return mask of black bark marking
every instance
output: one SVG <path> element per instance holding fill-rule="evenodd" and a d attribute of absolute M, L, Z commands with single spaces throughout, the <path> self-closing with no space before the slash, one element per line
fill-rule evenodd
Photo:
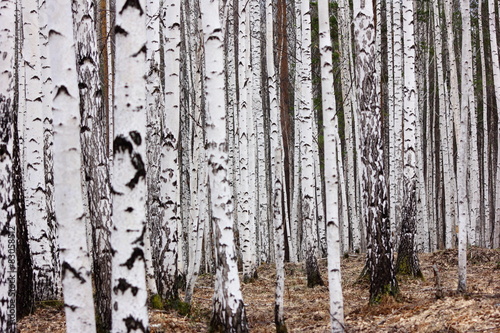
<path fill-rule="evenodd" d="M 137 247 L 136 248 L 135 247 L 131 256 L 125 263 L 120 265 L 121 266 L 126 266 L 129 270 L 133 268 L 134 264 L 137 259 L 141 259 L 144 260 L 144 253 L 142 249 Z"/>
<path fill-rule="evenodd" d="M 61 86 L 57 89 L 57 94 L 56 92 L 55 98 L 57 98 L 61 93 L 65 93 L 68 96 L 72 96 L 69 93 L 69 92 L 66 87 L 66 86 L 63 85 Z"/>
<path fill-rule="evenodd" d="M 85 89 L 88 88 L 87 84 L 83 82 L 79 82 L 78 86 L 80 90 L 81 89 Z"/>
<path fill-rule="evenodd" d="M 135 153 L 132 158 L 131 160 L 132 164 L 137 171 L 133 178 L 125 185 L 131 189 L 131 190 L 135 188 L 135 187 L 138 183 L 141 177 L 144 179 L 146 175 L 145 167 L 140 154 L 136 153 Z"/>
<path fill-rule="evenodd" d="M 64 306 L 65 307 L 69 308 L 74 312 L 78 307 L 74 305 L 70 305 L 65 303 Z"/>
<path fill-rule="evenodd" d="M 132 212 L 135 210 L 131 207 L 129 207 L 124 211 L 128 212 Z"/>
<path fill-rule="evenodd" d="M 50 39 L 52 35 L 61 35 L 61 33 L 59 33 L 59 32 L 52 29 L 48 31 L 50 32 L 49 33 L 48 35 Z"/>
<path fill-rule="evenodd" d="M 126 323 L 125 324 L 127 329 L 127 333 L 130 332 L 138 330 L 140 330 L 145 333 L 149 332 L 149 328 L 145 327 L 142 321 L 134 318 L 131 316 L 130 316 L 122 320 Z"/>
<path fill-rule="evenodd" d="M 119 13 L 122 14 L 125 9 L 129 7 L 138 9 L 140 13 L 141 17 L 142 16 L 144 12 L 139 2 L 139 0 L 127 0 L 122 8 Z"/>
<path fill-rule="evenodd" d="M 140 146 L 142 142 L 142 138 L 139 132 L 135 131 L 130 131 L 129 134 L 133 141 L 137 146 Z"/>
<path fill-rule="evenodd" d="M 140 236 L 134 241 L 133 240 L 132 244 L 136 244 L 138 243 L 142 245 L 143 245 L 144 237 L 146 230 L 146 226 L 144 226 Z"/>
<path fill-rule="evenodd" d="M 128 32 L 121 27 L 122 26 L 116 25 L 115 28 L 115 35 L 119 34 L 123 34 L 125 37 L 128 36 Z"/>
<path fill-rule="evenodd" d="M 136 57 L 142 53 L 145 55 L 147 54 L 147 47 L 145 43 L 138 52 L 132 55 L 132 57 Z"/>
<path fill-rule="evenodd" d="M 136 296 L 139 288 L 134 286 L 127 282 L 127 280 L 123 278 L 120 278 L 118 284 L 114 287 L 113 288 L 113 292 L 114 292 L 116 296 L 120 290 L 121 291 L 123 295 L 128 289 L 130 289 L 133 295 Z"/>
<path fill-rule="evenodd" d="M 62 277 L 64 280 L 66 273 L 66 271 L 70 271 L 76 279 L 80 280 L 81 284 L 84 284 L 86 281 L 77 270 L 70 265 L 70 264 L 65 261 L 62 265 Z"/>
<path fill-rule="evenodd" d="M 126 151 L 130 154 L 132 153 L 133 149 L 132 145 L 124 136 L 120 135 L 115 138 L 115 139 L 113 143 L 113 153 L 116 154 L 117 152 L 121 153 Z"/>

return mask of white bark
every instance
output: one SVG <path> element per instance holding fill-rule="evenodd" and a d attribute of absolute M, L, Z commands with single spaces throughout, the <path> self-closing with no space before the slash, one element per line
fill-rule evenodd
<path fill-rule="evenodd" d="M 0 2 L 0 50 L 2 50 L 2 57 L 0 57 L 0 184 L 0 228 L 1 232 L 0 237 L 0 331 L 7 333 L 16 333 L 17 255 L 16 257 L 16 221 L 14 205 L 13 170 L 12 160 L 13 148 L 13 118 L 15 114 L 14 103 L 15 81 L 15 54 L 16 50 L 15 43 L 15 30 L 16 6 L 15 1 L 8 0 Z"/>
<path fill-rule="evenodd" d="M 44 141 L 43 106 L 41 52 L 39 34 L 39 20 L 38 1 L 33 0 L 23 2 L 23 24 L 24 42 L 23 53 L 25 66 L 26 83 L 25 87 L 26 107 L 25 138 L 26 157 L 25 180 L 26 216 L 28 227 L 35 285 L 35 300 L 41 300 L 56 299 L 58 294 L 58 275 L 55 270 L 56 259 L 50 251 L 55 231 L 48 224 L 47 208 L 45 192 Z"/>
<path fill-rule="evenodd" d="M 490 143 L 489 136 L 489 128 L 487 118 L 488 111 L 487 110 L 487 99 L 486 60 L 484 42 L 482 7 L 483 7 L 482 1 L 479 1 L 478 6 L 478 13 L 481 13 L 478 20 L 479 28 L 480 46 L 482 89 L 482 104 L 483 120 L 482 124 L 483 130 L 483 165 L 481 166 L 483 171 L 482 195 L 483 205 L 483 214 L 481 223 L 478 232 L 479 242 L 479 246 L 487 247 L 487 239 L 486 235 L 490 221 L 490 195 L 491 191 L 489 182 L 490 176 L 490 162 L 489 147 Z"/>
<path fill-rule="evenodd" d="M 469 117 L 475 117 L 474 96 L 473 83 L 471 30 L 470 13 L 470 5 L 469 0 L 461 0 L 462 20 L 462 49 L 461 66 L 462 70 L 461 75 L 461 104 L 459 141 L 457 143 L 458 156 L 457 167 L 458 211 L 458 292 L 466 292 L 467 286 L 466 266 L 467 260 L 466 256 L 468 231 L 472 232 L 468 237 L 473 237 L 475 244 L 475 229 L 471 230 L 471 224 L 475 227 L 475 212 L 470 212 L 469 207 L 469 197 L 471 194 L 474 201 L 474 193 L 468 193 L 467 182 L 467 178 L 469 162 Z M 469 171 L 478 174 L 479 170 L 477 169 Z M 470 221 L 472 216 L 474 222 Z M 478 192 L 478 188 L 473 190 Z M 475 183 L 476 187 L 480 184 Z M 468 115 L 472 112 L 472 116 Z M 476 132 L 474 128 L 473 133 Z"/>
<path fill-rule="evenodd" d="M 180 1 L 176 0 L 163 2 L 163 15 L 165 27 L 164 35 L 165 85 L 165 110 L 162 121 L 161 175 L 160 173 L 161 187 L 160 203 L 163 209 L 162 224 L 165 244 L 161 250 L 160 265 L 162 266 L 159 283 L 161 296 L 168 299 L 177 298 L 176 282 L 177 272 L 177 254 L 178 224 L 180 220 L 179 203 L 180 195 L 179 186 L 178 141 L 180 116 L 179 112 L 180 94 L 180 82 L 179 78 L 180 70 L 179 60 L 180 52 Z"/>
<path fill-rule="evenodd" d="M 203 250 L 202 248 L 204 235 L 208 216 L 208 196 L 207 177 L 204 146 L 203 116 L 201 107 L 201 103 L 203 90 L 201 79 L 201 69 L 198 67 L 204 62 L 200 50 L 200 36 L 198 29 L 198 18 L 195 8 L 195 1 L 191 1 L 186 4 L 189 5 L 188 15 L 186 19 L 188 26 L 185 30 L 190 37 L 186 37 L 189 51 L 188 66 L 191 70 L 189 77 L 189 81 L 191 93 L 189 94 L 190 132 L 193 139 L 190 160 L 190 194 L 191 206 L 189 212 L 189 260 L 187 274 L 187 283 L 185 301 L 189 303 L 191 299 L 198 274 L 201 266 Z M 211 248 L 206 248 L 205 251 L 211 251 Z"/>
<path fill-rule="evenodd" d="M 356 252 L 361 250 L 363 225 L 361 222 L 360 203 L 360 199 L 357 194 L 360 179 L 359 174 L 360 167 L 359 160 L 355 160 L 355 151 L 359 155 L 359 147 L 358 143 L 359 139 L 355 137 L 357 124 L 354 121 L 355 118 L 353 113 L 356 108 L 356 102 L 354 94 L 353 67 L 351 29 L 351 23 L 352 19 L 349 6 L 348 1 L 344 0 L 339 0 L 339 14 L 341 37 L 340 35 L 341 51 L 341 66 L 342 90 L 345 125 L 346 159 L 346 176 L 347 182 L 345 186 L 347 191 L 350 223 L 349 225 L 344 226 L 343 242 L 344 252 L 352 251 Z"/>
<path fill-rule="evenodd" d="M 339 215 L 338 186 L 338 175 L 343 171 L 337 169 L 337 150 L 338 130 L 335 97 L 333 86 L 334 81 L 332 65 L 332 47 L 330 37 L 329 9 L 327 0 L 319 0 L 318 5 L 319 33 L 319 45 L 321 60 L 321 80 L 322 102 L 325 140 L 324 145 L 325 167 L 325 182 L 328 259 L 328 272 L 330 303 L 330 316 L 332 332 L 344 332 L 343 296 L 342 293 L 340 263 L 340 237 L 339 233 L 340 225 Z"/>
<path fill-rule="evenodd" d="M 80 108 L 73 28 L 73 21 L 71 3 L 66 1 L 53 1 L 48 4 L 49 57 L 54 88 L 52 99 L 54 122 L 54 173 L 56 213 L 59 226 L 59 240 L 62 280 L 65 308 L 67 332 L 78 332 L 95 331 L 95 318 L 92 292 L 91 269 L 90 260 L 86 240 L 86 218 L 83 206 L 81 169 L 80 118 Z"/>
<path fill-rule="evenodd" d="M 441 29 L 439 11 L 437 3 L 433 3 L 434 9 L 435 36 L 436 54 L 436 62 L 438 77 L 439 97 L 439 123 L 441 143 L 441 150 L 442 166 L 444 189 L 444 202 L 445 200 L 444 213 L 445 218 L 444 225 L 445 230 L 444 240 L 444 244 L 447 249 L 453 247 L 452 240 L 455 233 L 454 229 L 456 216 L 456 179 L 453 164 L 452 152 L 453 148 L 451 143 L 453 137 L 452 122 L 450 114 L 450 109 L 447 102 L 448 90 L 445 82 L 443 64 Z"/>
<path fill-rule="evenodd" d="M 224 68 L 222 43 L 223 39 L 219 16 L 217 3 L 209 0 L 201 0 L 200 5 L 203 31 L 204 35 L 205 57 L 206 129 L 206 142 L 208 162 L 208 175 L 210 187 L 211 211 L 211 217 L 216 238 L 217 265 L 216 270 L 215 291 L 213 299 L 213 309 L 212 326 L 216 329 L 220 328 L 228 332 L 244 332 L 248 331 L 237 266 L 234 242 L 231 194 L 227 177 L 227 153 L 225 117 L 226 113 L 224 95 Z"/>
<path fill-rule="evenodd" d="M 300 89 L 301 93 L 300 97 L 298 110 L 299 114 L 301 162 L 301 197 L 300 202 L 301 206 L 304 235 L 306 270 L 308 286 L 312 287 L 318 284 L 323 285 L 319 273 L 317 263 L 318 248 L 317 217 L 315 201 L 316 193 L 314 163 L 313 120 L 314 122 L 313 107 L 312 79 L 311 40 L 311 14 L 308 0 L 303 0 L 295 5 L 300 5 L 301 30 L 302 34 L 300 42 L 300 46 L 302 55 L 302 62 L 299 67 Z"/>
<path fill-rule="evenodd" d="M 107 154 L 106 127 L 105 111 L 99 72 L 99 64 L 100 60 L 96 29 L 98 25 L 95 15 L 95 2 L 87 0 L 79 0 L 74 2 L 74 24 L 77 49 L 77 65 L 82 115 L 81 123 L 82 127 L 81 135 L 83 160 L 88 194 L 88 205 L 89 221 L 88 230 L 91 234 L 87 241 L 93 248 L 91 252 L 93 259 L 93 269 L 96 293 L 101 296 L 96 300 L 97 310 L 103 328 L 109 329 L 111 322 L 111 254 L 109 240 L 111 225 L 111 193 L 109 183 L 109 167 Z M 47 181 L 47 190 L 50 185 Z"/>
<path fill-rule="evenodd" d="M 243 280 L 248 281 L 254 277 L 255 269 L 255 245 L 251 238 L 255 236 L 254 207 L 255 191 L 255 182 L 251 181 L 250 176 L 255 174 L 255 155 L 252 156 L 250 148 L 252 140 L 255 140 L 255 135 L 251 136 L 252 132 L 254 134 L 252 118 L 252 88 L 253 84 L 251 73 L 250 34 L 249 9 L 247 5 L 247 0 L 239 1 L 239 12 L 238 55 L 239 61 L 238 65 L 239 69 L 238 77 L 239 87 L 238 133 L 239 141 L 239 171 L 238 200 L 239 212 L 238 216 L 240 239 L 240 249 L 242 257 L 243 267 Z M 251 168 L 251 161 L 253 161 L 253 171 Z"/>
<path fill-rule="evenodd" d="M 278 333 L 285 324 L 284 319 L 284 296 L 285 280 L 284 259 L 285 255 L 284 238 L 284 208 L 282 203 L 283 195 L 283 148 L 281 128 L 277 80 L 274 61 L 273 0 L 266 0 L 266 51 L 267 79 L 270 108 L 270 142 L 272 193 L 274 237 L 274 246 L 276 269 L 275 310 L 275 323 Z"/>
<path fill-rule="evenodd" d="M 495 2 L 492 0 L 488 0 L 489 20 L 489 25 L 492 61 L 496 106 L 500 105 L 500 68 L 498 46 L 498 42 L 496 33 L 495 16 Z M 496 169 L 495 210 L 495 225 L 491 226 L 490 230 L 486 236 L 487 241 L 486 243 L 492 247 L 495 248 L 500 246 L 500 172 L 500 163 L 498 163 L 500 156 L 500 149 L 498 149 L 497 165 Z M 498 125 L 500 129 L 500 119 Z M 495 231 L 497 235 L 493 234 Z"/>
<path fill-rule="evenodd" d="M 266 171 L 266 153 L 264 127 L 264 112 L 262 102 L 263 97 L 261 79 L 262 79 L 261 56 L 261 40 L 263 36 L 261 29 L 261 11 L 260 0 L 251 0 L 249 4 L 250 6 L 251 49 L 252 69 L 252 113 L 254 117 L 254 131 L 253 148 L 254 154 L 252 158 L 256 163 L 256 180 L 252 183 L 256 185 L 256 193 L 255 212 L 256 230 L 258 230 L 258 248 L 256 265 L 260 262 L 269 262 L 270 258 L 270 233 L 268 221 L 269 217 L 268 206 L 268 193 Z"/>
<path fill-rule="evenodd" d="M 145 1 L 141 0 L 131 2 L 123 0 L 116 3 L 116 24 L 114 28 L 116 43 L 115 72 L 114 127 L 112 184 L 113 188 L 113 230 L 111 234 L 111 245 L 114 251 L 112 261 L 112 332 L 148 331 L 147 294 L 145 272 L 144 236 L 146 229 L 146 173 L 144 160 L 146 155 L 145 139 L 146 135 L 146 43 L 147 37 L 146 28 Z"/>
<path fill-rule="evenodd" d="M 155 276 L 159 276 L 159 271 L 163 267 L 160 263 L 161 246 L 165 240 L 161 225 L 160 179 L 161 143 L 161 123 L 160 119 L 164 113 L 164 97 L 160 73 L 162 70 L 160 67 L 160 55 L 161 51 L 160 34 L 160 0 L 148 0 L 146 8 L 147 16 L 147 36 L 148 40 L 147 53 L 148 68 L 147 75 L 147 93 L 146 97 L 147 105 L 147 136 L 146 140 L 147 150 L 147 186 L 148 190 L 147 211 L 148 226 L 145 239 L 145 252 L 146 274 L 148 289 L 149 294 L 158 294 L 156 279 Z"/>
<path fill-rule="evenodd" d="M 390 114 L 390 139 L 392 150 L 389 154 L 390 162 L 390 208 L 391 231 L 394 244 L 398 243 L 399 236 L 401 225 L 401 212 L 403 189 L 403 153 L 404 147 L 403 138 L 403 97 L 403 89 L 404 85 L 403 78 L 403 33 L 402 10 L 402 2 L 396 1 L 393 6 L 393 15 L 394 27 L 393 31 L 394 41 L 393 74 L 394 72 L 394 103 L 392 112 Z"/>

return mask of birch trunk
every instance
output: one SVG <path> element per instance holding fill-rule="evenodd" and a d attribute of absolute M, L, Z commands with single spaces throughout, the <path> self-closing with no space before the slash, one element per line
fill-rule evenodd
<path fill-rule="evenodd" d="M 325 176 L 326 212 L 327 230 L 328 272 L 330 304 L 330 316 L 332 332 L 344 332 L 344 322 L 343 299 L 341 282 L 340 259 L 340 239 L 339 232 L 340 226 L 338 192 L 339 194 L 338 181 L 338 174 L 344 172 L 341 170 L 337 170 L 337 151 L 338 129 L 336 111 L 335 95 L 333 89 L 334 79 L 332 65 L 332 47 L 330 37 L 329 8 L 327 0 L 319 0 L 318 5 L 319 33 L 319 46 L 321 61 L 321 83 L 324 130 L 325 142 L 324 141 Z"/>
<path fill-rule="evenodd" d="M 161 251 L 160 263 L 162 267 L 160 276 L 159 287 L 160 294 L 164 299 L 178 299 L 177 284 L 177 257 L 178 223 L 180 219 L 179 204 L 180 193 L 179 188 L 179 166 L 178 161 L 179 157 L 178 148 L 179 123 L 180 83 L 179 79 L 180 69 L 179 65 L 180 45 L 180 2 L 176 0 L 163 2 L 163 13 L 165 28 L 164 37 L 165 85 L 165 110 L 162 120 L 161 175 L 161 193 L 160 202 L 163 209 L 162 220 L 162 232 L 165 243 Z"/>
<path fill-rule="evenodd" d="M 256 265 L 260 262 L 269 262 L 271 253 L 270 234 L 268 221 L 269 217 L 268 196 L 268 184 L 266 162 L 267 157 L 265 144 L 264 119 L 262 84 L 261 48 L 263 35 L 261 28 L 261 1 L 257 0 L 252 0 L 250 3 L 251 40 L 252 66 L 252 101 L 254 120 L 255 121 L 254 148 L 255 153 L 253 158 L 256 162 L 256 181 L 253 183 L 257 185 L 256 197 L 256 215 L 255 217 L 259 240 Z"/>
<path fill-rule="evenodd" d="M 459 216 L 458 227 L 458 292 L 465 293 L 467 288 L 466 269 L 467 257 L 466 259 L 468 233 L 471 224 L 475 225 L 475 211 L 471 214 L 469 204 L 469 197 L 472 194 L 472 202 L 475 198 L 474 193 L 469 192 L 467 186 L 467 178 L 468 171 L 478 174 L 479 170 L 468 170 L 470 156 L 469 147 L 469 113 L 472 113 L 473 118 L 475 115 L 473 81 L 471 31 L 470 12 L 470 4 L 469 0 L 461 0 L 462 20 L 462 38 L 461 77 L 461 106 L 462 110 L 460 114 L 460 139 L 457 143 L 458 154 L 457 159 L 458 214 Z M 475 230 L 470 230 L 474 233 L 468 236 L 470 237 L 475 236 Z M 475 183 L 476 187 L 480 184 Z M 471 216 L 474 221 L 472 224 Z M 475 128 L 473 131 L 475 135 Z"/>
<path fill-rule="evenodd" d="M 38 0 L 23 1 L 23 23 L 24 43 L 23 52 L 25 67 L 26 83 L 25 87 L 26 109 L 25 135 L 26 161 L 25 197 L 26 201 L 26 216 L 30 238 L 30 247 L 32 255 L 35 286 L 35 299 L 39 301 L 57 299 L 60 294 L 60 284 L 57 258 L 51 250 L 54 245 L 56 231 L 55 226 L 48 225 L 47 206 L 47 198 L 45 193 L 44 143 L 43 104 L 41 54 L 39 34 L 39 19 Z"/>
<path fill-rule="evenodd" d="M 375 43 L 374 12 L 372 2 L 354 3 L 354 27 L 356 64 L 355 68 L 357 76 L 356 83 L 356 91 L 359 108 L 358 116 L 360 123 L 360 127 L 364 129 L 360 140 L 363 144 L 361 156 L 363 162 L 362 171 L 363 198 L 364 203 L 363 214 L 367 229 L 367 266 L 370 273 L 370 303 L 378 303 L 384 294 L 395 295 L 399 292 L 393 266 L 393 253 L 390 235 L 388 231 L 389 215 L 387 200 L 387 189 L 384 171 L 384 162 L 382 154 L 381 117 L 379 101 L 379 74 L 375 70 Z"/>
<path fill-rule="evenodd" d="M 492 0 L 488 0 L 489 20 L 489 28 L 490 34 L 491 52 L 493 72 L 494 86 L 496 105 L 500 105 L 500 68 L 498 46 L 498 42 L 496 32 L 497 31 L 495 23 L 495 2 Z M 496 179 L 495 200 L 494 225 L 491 226 L 488 237 L 491 248 L 499 247 L 500 243 L 500 162 L 500 149 L 497 149 L 497 156 Z M 500 129 L 500 119 L 498 125 Z M 500 136 L 500 131 L 496 134 Z"/>
<path fill-rule="evenodd" d="M 483 123 L 482 122 L 483 136 L 483 147 L 482 180 L 482 185 L 481 187 L 483 203 L 482 208 L 482 217 L 478 232 L 479 242 L 479 246 L 487 247 L 486 233 L 490 220 L 490 195 L 491 191 L 490 186 L 490 161 L 489 148 L 490 144 L 489 135 L 489 128 L 487 119 L 488 115 L 487 102 L 488 102 L 487 93 L 487 89 L 485 44 L 483 22 L 483 1 L 479 1 L 478 5 L 479 21 L 479 34 L 480 40 L 479 44 L 481 61 L 481 69 L 482 87 L 481 87 Z"/>
<path fill-rule="evenodd" d="M 109 241 L 111 225 L 111 194 L 109 184 L 109 172 L 105 129 L 106 123 L 98 65 L 100 61 L 96 31 L 97 25 L 95 15 L 94 2 L 86 0 L 77 0 L 75 4 L 74 18 L 76 42 L 78 79 L 82 114 L 81 135 L 83 158 L 88 195 L 89 221 L 92 228 L 93 268 L 96 292 L 96 306 L 101 322 L 97 324 L 104 329 L 111 329 L 111 251 Z"/>
<path fill-rule="evenodd" d="M 225 115 L 226 115 L 224 96 L 224 73 L 223 50 L 222 46 L 223 38 L 217 3 L 209 0 L 202 0 L 200 4 L 201 18 L 204 36 L 205 56 L 205 63 L 206 123 L 205 127 L 208 164 L 208 175 L 210 187 L 211 215 L 216 241 L 216 254 L 217 260 L 215 290 L 213 301 L 213 315 L 211 321 L 212 329 L 221 329 L 227 332 L 248 332 L 246 315 L 241 292 L 237 266 L 233 232 L 232 204 L 227 176 L 227 153 Z"/>
<path fill-rule="evenodd" d="M 53 1 L 48 4 L 49 55 L 54 89 L 52 96 L 52 104 L 54 119 L 54 170 L 56 214 L 59 224 L 59 240 L 62 280 L 65 308 L 67 332 L 90 332 L 96 330 L 91 275 L 91 267 L 86 238 L 86 217 L 83 207 L 81 168 L 80 117 L 80 107 L 73 27 L 72 7 L 70 2 L 64 1 Z"/>
<path fill-rule="evenodd" d="M 22 61 L 23 39 L 21 0 L 16 0 L 16 36 L 15 63 L 17 68 L 15 78 L 14 99 L 18 101 L 17 114 L 12 117 L 13 125 L 12 167 L 13 195 L 16 219 L 15 241 L 17 261 L 17 280 L 15 300 L 16 312 L 17 319 L 33 313 L 35 298 L 34 294 L 33 267 L 30 252 L 26 215 L 23 178 L 25 174 L 23 166 L 23 142 L 22 144 L 23 110 L 25 105 L 24 88 L 24 61 Z"/>
<path fill-rule="evenodd" d="M 145 139 L 146 135 L 146 42 L 147 38 L 146 25 L 145 1 L 122 1 L 116 2 L 116 24 L 114 28 L 116 43 L 115 72 L 114 128 L 112 185 L 113 189 L 113 230 L 111 234 L 111 245 L 114 250 L 112 261 L 112 332 L 133 331 L 149 331 L 145 271 L 144 235 L 146 230 L 146 172 L 144 159 L 146 155 Z"/>
<path fill-rule="evenodd" d="M 273 0 L 266 0 L 266 53 L 267 81 L 269 98 L 270 126 L 271 164 L 272 194 L 274 237 L 274 246 L 276 269 L 276 281 L 274 314 L 276 329 L 279 333 L 287 331 L 285 324 L 284 311 L 284 298 L 285 278 L 284 261 L 285 257 L 284 230 L 283 183 L 283 149 L 280 119 L 279 100 L 277 86 L 277 78 L 275 70 L 274 55 L 273 7 Z"/>
<path fill-rule="evenodd" d="M 251 67 L 249 10 L 246 0 L 239 2 L 239 12 L 238 55 L 239 61 L 238 65 L 239 101 L 238 120 L 239 126 L 238 130 L 239 142 L 239 170 L 238 199 L 239 211 L 238 220 L 240 227 L 240 248 L 242 256 L 243 268 L 243 280 L 245 283 L 256 277 L 254 251 L 255 253 L 255 245 L 252 240 L 252 234 L 255 234 L 255 224 L 253 211 L 257 208 L 251 204 L 255 203 L 252 199 L 252 186 L 255 191 L 255 182 L 250 181 L 250 176 L 255 174 L 255 163 L 252 171 L 250 160 L 255 161 L 255 155 L 251 155 L 251 143 L 255 138 L 254 134 L 251 113 L 253 112 L 252 107 L 252 86 Z"/>
<path fill-rule="evenodd" d="M 163 237 L 161 221 L 160 183 L 160 167 L 161 155 L 160 151 L 161 133 L 161 118 L 165 110 L 163 89 L 161 79 L 161 73 L 163 70 L 160 65 L 161 52 L 160 31 L 160 23 L 161 19 L 160 10 L 160 0 L 148 0 L 146 6 L 147 18 L 147 38 L 148 42 L 147 51 L 147 58 L 148 64 L 146 93 L 147 113 L 147 135 L 146 139 L 147 155 L 147 164 L 148 168 L 147 177 L 148 198 L 147 203 L 147 219 L 148 229 L 145 235 L 145 246 L 146 250 L 145 255 L 147 288 L 149 293 L 153 295 L 158 293 L 156 279 L 161 275 L 160 271 L 163 267 L 160 263 L 161 246 L 165 240 Z"/>
<path fill-rule="evenodd" d="M 308 287 L 312 287 L 323 284 L 319 271 L 317 260 L 318 251 L 317 217 L 315 205 L 315 199 L 316 193 L 314 172 L 313 123 L 314 120 L 312 98 L 311 45 L 311 14 L 308 0 L 302 0 L 300 3 L 302 35 L 301 40 L 302 63 L 299 70 L 301 89 L 301 94 L 299 104 L 300 145 L 301 153 L 301 203 L 302 217 L 305 239 L 305 256 L 307 281 Z"/>
<path fill-rule="evenodd" d="M 403 13 L 403 23 L 402 30 L 404 33 L 404 41 L 405 47 L 403 65 L 404 63 L 404 118 L 404 155 L 403 184 L 401 215 L 401 238 L 398 250 L 398 256 L 396 266 L 396 271 L 401 274 L 405 274 L 417 277 L 422 277 L 418 258 L 415 238 L 417 230 L 417 185 L 418 185 L 416 169 L 416 136 L 418 113 L 416 80 L 415 75 L 415 52 L 414 29 L 413 6 L 412 2 L 405 2 L 402 7 Z"/>
<path fill-rule="evenodd" d="M 3 54 L 0 58 L 0 171 L 0 217 L 0 257 L 0 331 L 7 333 L 16 333 L 16 302 L 17 287 L 16 224 L 14 195 L 13 154 L 13 119 L 16 115 L 15 108 L 15 71 L 16 33 L 15 29 L 16 9 L 15 1 L 9 0 L 0 2 L 0 48 Z"/>

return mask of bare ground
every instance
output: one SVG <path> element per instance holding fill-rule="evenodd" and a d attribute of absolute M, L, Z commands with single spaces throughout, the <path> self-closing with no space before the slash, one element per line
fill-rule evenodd
<path fill-rule="evenodd" d="M 457 278 L 457 250 L 449 250 L 420 255 L 421 268 L 425 278 L 421 280 L 404 277 L 399 278 L 401 296 L 398 300 L 387 299 L 377 306 L 368 306 L 368 283 L 357 280 L 364 264 L 364 255 L 352 256 L 342 259 L 342 264 L 345 322 L 346 332 L 500 332 L 500 250 L 491 250 L 472 248 L 468 254 L 468 293 L 464 295 L 456 294 Z M 299 264 L 286 264 L 285 310 L 286 324 L 289 332 L 329 332 L 328 291 L 327 287 L 307 288 L 303 265 Z M 151 331 L 155 333 L 168 332 L 207 332 L 210 316 L 213 281 L 213 276 L 205 275 L 200 277 L 194 295 L 191 314 L 183 317 L 172 310 L 150 310 Z M 262 265 L 258 270 L 259 277 L 256 281 L 242 285 L 249 325 L 252 332 L 274 332 L 274 285 L 275 273 L 273 265 Z M 20 320 L 18 324 L 21 333 L 41 332 L 60 333 L 65 332 L 64 313 L 60 308 L 39 309 L 35 314 Z M 437 299 L 433 268 L 434 263 L 439 269 L 445 298 Z M 320 260 L 323 280 L 327 283 L 326 268 L 326 260 Z"/>

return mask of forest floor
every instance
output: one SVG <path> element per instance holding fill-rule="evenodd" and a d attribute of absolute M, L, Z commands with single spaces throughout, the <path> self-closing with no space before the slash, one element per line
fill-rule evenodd
<path fill-rule="evenodd" d="M 401 295 L 398 300 L 387 299 L 377 306 L 368 306 L 369 290 L 368 282 L 358 280 L 365 261 L 365 255 L 352 255 L 342 260 L 342 278 L 346 332 L 500 332 L 500 250 L 490 250 L 472 247 L 468 252 L 468 264 L 467 279 L 468 293 L 464 295 L 456 294 L 457 278 L 457 253 L 455 249 L 419 255 L 424 280 L 402 277 L 398 278 Z M 286 264 L 285 310 L 286 324 L 289 332 L 328 332 L 330 328 L 328 290 L 327 286 L 311 288 L 307 288 L 303 264 Z M 211 299 L 213 292 L 213 276 L 203 274 L 199 279 L 195 291 L 190 315 L 183 316 L 172 310 L 150 310 L 151 333 L 184 332 L 207 332 L 211 308 Z M 265 264 L 258 269 L 258 279 L 251 283 L 243 284 L 242 288 L 250 330 L 254 332 L 274 332 L 274 297 L 275 271 L 273 265 Z M 35 314 L 22 319 L 18 324 L 20 333 L 37 332 L 65 333 L 64 313 L 61 308 L 46 308 L 37 310 Z M 438 266 L 444 297 L 437 300 L 433 266 Z M 326 260 L 319 260 L 323 279 L 327 284 Z"/>

